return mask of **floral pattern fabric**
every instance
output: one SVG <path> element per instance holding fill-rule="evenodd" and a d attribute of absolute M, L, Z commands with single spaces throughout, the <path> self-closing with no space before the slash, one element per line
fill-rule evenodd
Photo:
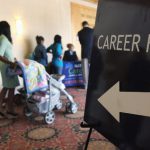
<path fill-rule="evenodd" d="M 31 60 L 28 60 L 28 65 L 26 65 L 22 62 L 21 64 L 23 72 L 24 83 L 26 87 L 27 93 L 32 93 L 38 91 L 39 91 L 48 87 L 47 77 L 46 75 L 46 71 L 44 66 L 40 64 L 35 61 Z"/>

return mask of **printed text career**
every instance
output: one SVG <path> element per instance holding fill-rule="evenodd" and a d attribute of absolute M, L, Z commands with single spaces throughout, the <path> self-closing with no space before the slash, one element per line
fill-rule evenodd
<path fill-rule="evenodd" d="M 97 40 L 97 45 L 98 49 L 103 50 L 115 50 L 119 51 L 134 52 L 140 52 L 140 48 L 141 36 L 138 34 L 128 34 L 124 35 L 109 35 L 103 36 L 105 35 L 100 35 Z M 147 54 L 150 50 L 150 33 L 148 36 L 147 43 L 145 47 L 145 52 L 147 52 Z"/>

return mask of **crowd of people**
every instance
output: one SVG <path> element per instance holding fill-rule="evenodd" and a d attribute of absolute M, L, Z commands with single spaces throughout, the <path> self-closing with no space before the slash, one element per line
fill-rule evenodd
<path fill-rule="evenodd" d="M 41 64 L 45 66 L 45 68 L 49 67 L 48 64 L 48 62 L 47 53 L 51 53 L 53 57 L 52 59 L 51 66 L 50 66 L 52 69 L 51 73 L 56 74 L 62 74 L 63 66 L 63 61 L 77 61 L 78 59 L 76 52 L 74 50 L 74 45 L 70 43 L 68 44 L 67 45 L 68 51 L 67 49 L 64 53 L 64 57 L 63 54 L 62 37 L 59 35 L 55 35 L 54 37 L 54 41 L 47 49 L 44 45 L 44 37 L 40 36 L 36 36 L 36 40 L 37 46 L 36 45 L 35 49 L 31 55 L 30 53 L 29 59 L 35 60 L 36 61 Z"/>
<path fill-rule="evenodd" d="M 64 56 L 62 58 L 63 53 L 62 38 L 60 35 L 55 35 L 53 44 L 51 44 L 47 49 L 44 45 L 44 38 L 41 36 L 36 36 L 36 39 L 37 45 L 33 53 L 32 52 L 32 57 L 30 58 L 40 63 L 46 67 L 47 69 L 48 63 L 47 53 L 52 53 L 53 58 L 52 59 L 51 67 L 52 73 L 57 74 L 62 74 L 63 66 L 63 61 L 76 61 L 78 60 L 78 56 L 77 55 L 75 50 L 74 52 L 74 45 L 71 43 L 67 44 L 67 48 L 69 48 L 64 52 Z M 81 53 L 82 61 L 83 75 L 85 83 L 85 88 L 87 88 L 88 82 L 89 67 L 91 52 L 93 37 L 93 29 L 89 28 L 89 25 L 87 21 L 84 21 L 82 24 L 83 29 L 78 32 L 79 41 L 81 45 Z"/>
<path fill-rule="evenodd" d="M 11 77 L 11 78 L 6 75 L 8 65 L 15 68 L 16 64 L 14 60 L 12 48 L 12 42 L 10 25 L 5 21 L 1 21 L 0 24 L 0 63 L 1 61 L 0 69 L 2 77 L 2 81 L 3 87 L 0 94 L 0 114 L 1 116 L 5 116 L 8 118 L 16 118 L 17 114 L 14 109 L 13 105 L 13 101 L 15 88 L 19 85 L 19 81 L 17 76 Z M 54 74 L 62 74 L 63 66 L 63 61 L 77 61 L 78 59 L 76 52 L 74 50 L 74 45 L 71 43 L 67 44 L 67 49 L 64 53 L 64 57 L 63 54 L 62 37 L 59 35 L 55 35 L 54 37 L 54 41 L 47 49 L 44 45 L 44 37 L 40 36 L 36 36 L 36 41 L 37 45 L 35 48 L 34 52 L 30 55 L 30 59 L 34 60 L 45 66 L 46 70 L 48 66 L 48 62 L 47 53 L 52 53 L 52 59 L 51 66 L 53 75 Z M 81 45 L 81 51 L 82 63 L 83 75 L 85 83 L 85 88 L 87 88 L 88 82 L 89 67 L 91 51 L 93 38 L 93 29 L 89 28 L 89 25 L 87 21 L 82 22 L 83 29 L 78 32 L 79 41 Z M 8 96 L 5 109 L 2 106 L 3 101 L 5 98 L 7 93 Z"/>

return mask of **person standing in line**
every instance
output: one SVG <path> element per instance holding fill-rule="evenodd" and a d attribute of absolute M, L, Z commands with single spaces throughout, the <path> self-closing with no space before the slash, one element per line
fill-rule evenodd
<path fill-rule="evenodd" d="M 53 72 L 54 74 L 58 74 L 61 75 L 63 70 L 63 66 L 62 55 L 63 51 L 62 48 L 63 50 L 62 46 L 61 37 L 60 35 L 55 35 L 54 39 L 54 43 L 47 48 L 47 52 L 48 52 L 52 53 L 53 57 L 52 60 L 52 64 Z"/>
<path fill-rule="evenodd" d="M 18 115 L 14 110 L 13 102 L 14 98 L 15 87 L 19 86 L 19 81 L 17 76 L 11 77 L 7 76 L 7 70 L 8 66 L 14 67 L 16 66 L 16 62 L 15 64 L 13 54 L 12 47 L 12 42 L 10 26 L 7 21 L 1 21 L 0 24 L 0 62 L 0 68 L 2 79 L 2 83 L 3 87 L 0 93 L 0 115 L 6 117 L 10 119 L 15 118 L 17 118 Z M 2 106 L 3 100 L 5 98 L 7 91 L 8 93 L 8 97 L 6 103 L 6 107 L 5 110 Z"/>
<path fill-rule="evenodd" d="M 93 29 L 89 27 L 89 25 L 87 21 L 83 21 L 82 24 L 83 29 L 82 29 L 78 32 L 78 36 L 81 47 L 81 51 L 82 65 L 83 77 L 84 79 L 85 89 L 87 89 L 88 84 L 89 70 L 89 66 L 91 54 L 91 52 L 93 41 L 93 31 L 94 31 Z"/>
<path fill-rule="evenodd" d="M 34 60 L 38 62 L 46 67 L 47 67 L 48 64 L 47 51 L 44 45 L 44 38 L 41 36 L 36 36 L 36 39 L 37 45 L 34 51 L 33 56 Z"/>

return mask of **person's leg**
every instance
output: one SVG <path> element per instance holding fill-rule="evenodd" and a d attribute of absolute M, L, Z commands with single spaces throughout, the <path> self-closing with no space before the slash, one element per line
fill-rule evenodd
<path fill-rule="evenodd" d="M 13 102 L 14 98 L 14 93 L 15 89 L 13 88 L 9 89 L 9 90 L 7 102 L 7 118 L 9 119 L 16 118 L 19 116 L 17 115 L 19 114 L 15 113 L 14 108 L 13 104 L 14 106 Z"/>
<path fill-rule="evenodd" d="M 51 67 L 50 65 L 51 69 L 51 74 L 55 74 L 55 67 L 51 62 Z"/>
<path fill-rule="evenodd" d="M 7 110 L 8 112 L 12 112 L 13 114 L 14 110 L 14 105 L 13 107 L 14 103 L 13 105 L 14 93 L 15 89 L 14 88 L 10 88 L 12 89 L 9 89 L 8 95 L 7 106 Z"/>
<path fill-rule="evenodd" d="M 85 75 L 86 87 L 85 86 L 86 90 L 88 86 L 89 74 L 89 66 L 88 59 L 85 59 Z"/>
<path fill-rule="evenodd" d="M 0 111 L 3 111 L 2 103 L 3 103 L 7 92 L 7 88 L 3 88 L 0 93 Z"/>
<path fill-rule="evenodd" d="M 58 67 L 57 70 L 57 74 L 62 75 L 63 68 L 62 67 Z"/>
<path fill-rule="evenodd" d="M 4 95 L 5 95 L 2 102 L 2 107 L 4 108 L 6 106 L 7 100 L 7 96 L 6 98 L 8 90 L 9 89 L 5 88 L 5 92 Z"/>
<path fill-rule="evenodd" d="M 0 96 L 0 115 L 2 118 L 5 117 L 7 118 L 7 114 L 5 109 L 4 109 L 2 105 L 3 103 L 7 92 L 7 88 L 3 88 L 1 91 Z"/>
<path fill-rule="evenodd" d="M 63 68 L 61 67 L 56 67 L 55 65 L 54 70 L 54 74 L 57 74 L 62 75 L 62 72 Z"/>
<path fill-rule="evenodd" d="M 88 85 L 89 72 L 89 68 L 88 59 L 84 58 L 86 59 L 82 59 L 82 67 L 83 77 L 85 88 L 86 90 Z"/>
<path fill-rule="evenodd" d="M 58 70 L 57 72 L 57 67 L 55 66 L 53 66 L 53 74 L 57 74 Z"/>

